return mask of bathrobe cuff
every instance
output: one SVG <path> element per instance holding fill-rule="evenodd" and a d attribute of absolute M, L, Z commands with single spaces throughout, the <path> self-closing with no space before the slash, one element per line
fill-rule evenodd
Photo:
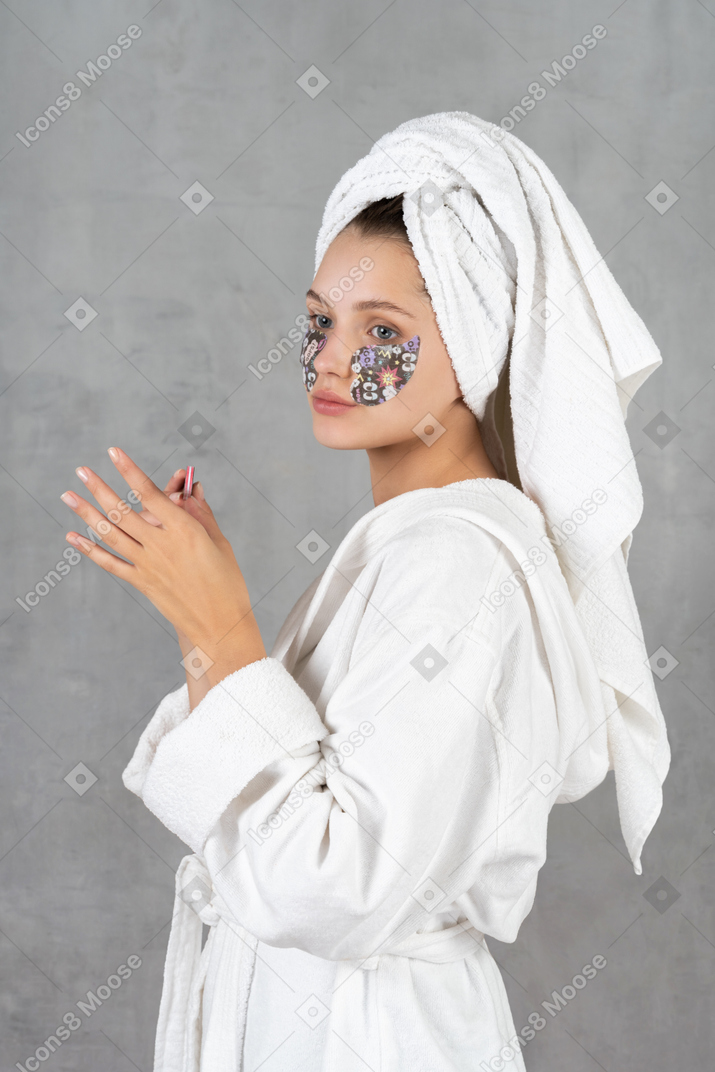
<path fill-rule="evenodd" d="M 328 731 L 312 702 L 279 660 L 266 656 L 227 676 L 211 689 L 189 714 L 187 685 L 164 698 L 138 744 L 137 749 L 123 775 L 123 781 L 167 827 L 198 853 L 202 852 L 206 839 L 223 812 L 254 776 L 271 763 L 327 735 Z"/>
<path fill-rule="evenodd" d="M 161 700 L 154 714 L 140 736 L 132 758 L 122 774 L 122 780 L 127 788 L 141 798 L 146 775 L 154 758 L 159 741 L 190 714 L 190 705 L 186 681 L 179 689 L 168 694 Z"/>

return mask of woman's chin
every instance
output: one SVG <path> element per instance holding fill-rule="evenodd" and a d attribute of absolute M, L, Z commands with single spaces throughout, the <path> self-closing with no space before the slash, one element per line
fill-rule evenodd
<path fill-rule="evenodd" d="M 314 413 L 313 433 L 317 442 L 326 447 L 334 449 L 354 450 L 363 449 L 368 445 L 365 441 L 365 437 L 337 426 L 337 422 L 321 416 Z"/>

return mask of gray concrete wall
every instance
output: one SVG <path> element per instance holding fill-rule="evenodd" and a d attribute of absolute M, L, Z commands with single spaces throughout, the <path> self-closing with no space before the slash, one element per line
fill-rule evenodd
<path fill-rule="evenodd" d="M 79 484 L 73 468 L 87 463 L 117 486 L 106 446 L 122 445 L 161 486 L 177 467 L 192 461 L 247 577 L 269 646 L 292 603 L 326 562 L 308 563 L 294 545 L 314 528 L 334 547 L 372 503 L 365 456 L 329 451 L 314 443 L 295 351 L 260 381 L 246 370 L 292 327 L 312 276 L 313 246 L 324 203 L 337 178 L 382 134 L 411 116 L 460 108 L 497 121 L 598 23 L 608 34 L 514 129 L 551 167 L 584 218 L 609 265 L 661 347 L 665 363 L 636 397 L 628 422 L 647 503 L 631 552 L 631 572 L 650 652 L 663 645 L 679 663 L 658 685 L 674 751 L 662 816 L 645 849 L 643 876 L 635 877 L 619 831 L 612 775 L 588 799 L 555 808 L 535 906 L 514 945 L 490 944 L 503 970 L 518 1029 L 537 1011 L 547 1022 L 524 1052 L 529 1072 L 656 1072 L 710 1067 L 715 938 L 712 773 L 715 728 L 711 653 L 714 625 L 711 536 L 714 517 L 712 296 L 715 225 L 712 206 L 714 9 L 702 3 L 489 2 L 404 0 L 308 4 L 247 0 L 64 3 L 12 0 L 0 6 L 3 112 L 0 131 L 2 362 L 0 385 L 2 552 L 0 615 L 2 758 L 0 852 L 0 1062 L 9 1069 L 26 1060 L 86 994 L 135 953 L 143 964 L 41 1067 L 76 1072 L 150 1070 L 176 864 L 187 850 L 122 786 L 122 770 L 159 699 L 183 679 L 173 631 L 149 602 L 84 559 L 28 613 L 17 603 L 61 557 L 72 518 L 58 495 Z M 599 953 L 608 966 L 554 1018 L 540 1004 Z M 105 51 L 133 23 L 142 34 L 88 87 L 75 74 Z M 17 138 L 53 103 L 69 80 L 83 91 L 28 147 Z M 664 446 L 642 431 L 662 410 L 680 431 Z M 331 82 L 313 98 L 295 82 L 313 63 Z M 178 198 L 197 180 L 214 198 L 196 215 Z M 216 429 L 197 449 L 178 430 L 192 416 Z M 662 215 L 644 197 L 662 181 L 679 197 Z M 80 297 L 98 314 L 80 330 L 65 314 Z M 88 769 L 81 796 L 66 779 L 81 762 Z M 647 892 L 660 879 L 674 888 L 664 902 Z"/>

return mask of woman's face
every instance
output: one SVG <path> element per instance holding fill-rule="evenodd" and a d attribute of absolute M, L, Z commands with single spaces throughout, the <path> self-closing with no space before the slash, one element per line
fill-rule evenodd
<path fill-rule="evenodd" d="M 304 376 L 316 440 L 335 449 L 368 449 L 405 442 L 415 444 L 415 428 L 428 414 L 447 427 L 449 410 L 456 404 L 465 405 L 412 249 L 396 239 L 365 238 L 350 226 L 336 237 L 326 252 L 307 296 L 311 332 L 325 335 L 307 339 L 303 355 Z M 335 395 L 344 404 L 338 407 L 321 399 L 324 393 Z"/>

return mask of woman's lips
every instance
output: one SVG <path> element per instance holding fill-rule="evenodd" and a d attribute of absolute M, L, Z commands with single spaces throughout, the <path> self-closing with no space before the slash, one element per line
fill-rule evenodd
<path fill-rule="evenodd" d="M 355 403 L 348 403 L 341 400 L 332 392 L 325 391 L 312 394 L 313 407 L 316 413 L 327 415 L 339 415 L 345 413 L 355 407 Z"/>

